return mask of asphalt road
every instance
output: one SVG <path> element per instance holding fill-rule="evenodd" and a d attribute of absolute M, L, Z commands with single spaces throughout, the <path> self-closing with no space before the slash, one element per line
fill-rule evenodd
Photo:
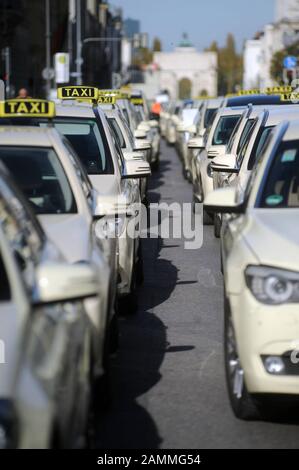
<path fill-rule="evenodd" d="M 272 421 L 244 422 L 237 420 L 231 412 L 226 391 L 223 362 L 222 332 L 223 328 L 222 299 L 223 294 L 219 258 L 219 242 L 213 237 L 212 227 L 205 227 L 203 247 L 197 250 L 185 250 L 183 240 L 148 239 L 143 241 L 145 281 L 139 292 L 139 310 L 137 315 L 121 319 L 121 335 L 119 356 L 113 361 L 113 398 L 111 406 L 103 416 L 98 437 L 99 448 L 137 449 L 174 448 L 206 449 L 221 448 L 299 448 L 299 411 Z M 152 202 L 190 202 L 192 194 L 191 187 L 183 178 L 180 163 L 174 149 L 162 143 L 161 170 L 151 178 L 149 197 Z"/>

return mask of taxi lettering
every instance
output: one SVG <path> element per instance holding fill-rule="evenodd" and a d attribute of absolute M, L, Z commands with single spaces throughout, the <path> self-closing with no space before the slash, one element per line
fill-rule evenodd
<path fill-rule="evenodd" d="M 94 87 L 72 86 L 68 86 L 70 87 L 64 87 L 58 88 L 57 93 L 58 98 L 63 99 L 75 99 L 80 98 L 93 99 L 97 99 L 98 95 L 98 90 Z"/>
<path fill-rule="evenodd" d="M 55 113 L 55 107 L 54 103 L 45 100 L 23 99 L 13 99 L 5 101 L 0 104 L 0 115 L 9 117 L 28 116 L 28 117 L 35 116 L 53 117 Z"/>
<path fill-rule="evenodd" d="M 114 104 L 116 100 L 115 96 L 109 95 L 106 96 L 102 95 L 104 96 L 99 96 L 98 101 L 99 104 Z"/>

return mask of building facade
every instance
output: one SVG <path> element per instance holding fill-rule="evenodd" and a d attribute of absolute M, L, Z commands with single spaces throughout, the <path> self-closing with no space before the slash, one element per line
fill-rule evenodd
<path fill-rule="evenodd" d="M 82 50 L 81 59 L 82 82 L 88 85 L 93 85 L 101 87 L 111 87 L 113 74 L 121 71 L 121 50 L 122 18 L 121 11 L 114 9 L 104 0 L 50 0 L 50 41 L 51 69 L 54 65 L 53 59 L 55 52 L 70 52 L 70 84 L 75 84 L 77 80 L 77 51 L 78 43 L 76 23 L 78 8 L 81 16 L 81 30 Z M 11 0 L 0 2 L 0 49 L 2 53 L 0 57 L 0 77 L 10 82 L 10 95 L 14 96 L 19 88 L 26 87 L 32 96 L 42 97 L 46 95 L 46 84 L 44 72 L 46 65 L 46 0 Z M 7 50 L 9 54 L 9 72 L 5 54 Z M 55 89 L 55 79 L 51 78 L 51 87 Z M 97 38 L 98 41 L 84 42 L 89 38 Z"/>
<path fill-rule="evenodd" d="M 194 97 L 204 94 L 212 96 L 217 96 L 217 54 L 213 52 L 198 52 L 188 41 L 184 41 L 172 52 L 155 52 L 153 61 L 159 75 L 160 88 L 168 91 L 172 99 Z"/>
<path fill-rule="evenodd" d="M 244 88 L 262 87 L 261 88 L 275 85 L 270 72 L 273 55 L 277 52 L 289 46 L 299 39 L 299 0 L 276 0 L 275 22 L 270 24 L 265 25 L 264 29 L 259 33 L 255 39 L 250 39 L 245 42 L 244 53 L 244 69 L 243 84 Z"/>

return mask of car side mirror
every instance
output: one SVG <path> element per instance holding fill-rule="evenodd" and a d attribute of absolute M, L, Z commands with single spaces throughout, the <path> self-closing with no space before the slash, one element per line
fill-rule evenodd
<path fill-rule="evenodd" d="M 151 145 L 150 141 L 149 141 L 145 139 L 136 139 L 135 142 L 134 147 L 134 151 L 150 150 L 151 149 Z"/>
<path fill-rule="evenodd" d="M 159 126 L 159 122 L 157 120 L 153 119 L 149 121 L 149 124 L 151 128 L 158 128 Z"/>
<path fill-rule="evenodd" d="M 185 130 L 191 134 L 196 134 L 197 130 L 196 126 L 197 125 L 193 124 L 186 127 L 188 128 Z"/>
<path fill-rule="evenodd" d="M 215 159 L 215 158 L 220 156 L 224 156 L 224 155 L 226 151 L 226 145 L 216 145 L 218 146 L 213 146 L 210 148 L 209 148 L 207 156 L 210 159 Z"/>
<path fill-rule="evenodd" d="M 214 158 L 212 163 L 211 164 L 211 169 L 216 172 L 231 173 L 239 173 L 239 169 L 236 167 L 237 161 L 236 156 L 233 154 L 225 154 Z"/>
<path fill-rule="evenodd" d="M 61 262 L 59 263 L 43 263 L 36 267 L 36 290 L 34 304 L 42 304 L 62 302 L 78 299 L 78 300 L 97 296 L 99 292 L 99 279 L 97 271 L 95 267 L 88 263 L 84 263 L 70 264 Z"/>
<path fill-rule="evenodd" d="M 204 142 L 204 141 L 203 137 L 195 137 L 197 138 L 190 139 L 188 143 L 188 148 L 191 149 L 203 149 L 205 147 Z"/>
<path fill-rule="evenodd" d="M 127 160 L 125 163 L 125 170 L 123 175 L 122 176 L 123 179 L 128 179 L 143 178 L 147 177 L 151 175 L 151 169 L 149 163 L 145 161 L 139 160 Z"/>
<path fill-rule="evenodd" d="M 134 135 L 135 139 L 146 139 L 147 135 L 145 131 L 140 129 L 136 129 L 134 132 Z"/>
<path fill-rule="evenodd" d="M 204 207 L 207 212 L 216 213 L 231 213 L 240 214 L 245 212 L 245 203 L 239 204 L 236 203 L 236 189 L 233 187 L 224 187 L 226 188 L 217 189 L 211 192 L 206 195 L 204 203 Z"/>

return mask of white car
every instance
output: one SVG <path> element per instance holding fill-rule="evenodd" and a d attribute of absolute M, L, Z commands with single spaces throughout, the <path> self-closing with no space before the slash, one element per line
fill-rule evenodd
<path fill-rule="evenodd" d="M 89 410 L 92 396 L 90 378 L 92 374 L 92 359 L 90 351 L 91 337 L 91 326 L 85 311 L 83 301 L 88 298 L 92 299 L 98 297 L 98 274 L 95 267 L 88 264 L 68 264 L 55 246 L 49 241 L 25 199 L 1 163 L 0 165 L 0 270 L 1 284 L 0 307 L 1 320 L 0 341 L 0 449 L 15 448 L 21 449 L 78 448 L 86 445 Z"/>
<path fill-rule="evenodd" d="M 299 120 L 291 122 L 283 122 L 272 131 L 254 167 L 244 192 L 239 194 L 235 187 L 227 187 L 216 190 L 208 195 L 205 202 L 207 211 L 221 213 L 229 213 L 233 215 L 226 226 L 222 230 L 222 254 L 225 294 L 225 363 L 228 391 L 233 411 L 238 418 L 247 419 L 258 417 L 269 401 L 273 403 L 273 399 L 298 397 L 299 391 L 298 357 L 299 319 L 298 305 L 299 299 L 299 251 L 298 247 L 299 193 L 298 189 L 299 173 Z"/>
<path fill-rule="evenodd" d="M 139 160 L 125 160 L 121 150 L 115 142 L 112 135 L 111 130 L 104 113 L 100 106 L 95 106 L 85 103 L 65 102 L 56 106 L 56 116 L 52 121 L 54 125 L 71 143 L 78 155 L 88 174 L 93 186 L 101 197 L 115 199 L 115 207 L 120 203 L 128 208 L 124 215 L 119 217 L 117 221 L 117 226 L 119 253 L 119 260 L 118 267 L 119 281 L 117 286 L 119 295 L 126 297 L 126 309 L 133 311 L 137 309 L 136 291 L 136 285 L 142 267 L 141 260 L 142 254 L 139 245 L 139 219 L 133 213 L 135 207 L 137 212 L 141 202 L 140 191 L 136 179 L 145 178 L 151 174 L 149 163 Z M 136 219 L 134 235 L 129 229 L 133 224 L 132 219 Z"/>
<path fill-rule="evenodd" d="M 7 126 L 1 127 L 0 138 L 0 159 L 12 173 L 39 219 L 49 239 L 53 241 L 69 263 L 75 264 L 94 263 L 98 269 L 98 297 L 86 301 L 85 306 L 93 328 L 93 340 L 92 344 L 94 364 L 94 377 L 95 381 L 104 376 L 106 362 L 110 352 L 110 340 L 117 342 L 117 323 L 114 306 L 115 302 L 115 280 L 110 276 L 114 275 L 113 266 L 109 266 L 102 250 L 101 241 L 97 238 L 94 228 L 94 224 L 98 217 L 96 210 L 98 199 L 69 142 L 52 127 L 28 127 Z"/>
<path fill-rule="evenodd" d="M 284 106 L 271 106 L 266 109 L 259 106 L 253 108 L 248 119 L 243 122 L 243 130 L 239 137 L 239 141 L 234 141 L 232 145 L 229 145 L 224 154 L 214 159 L 211 165 L 214 173 L 214 184 L 220 169 L 222 177 L 217 179 L 217 185 L 221 187 L 229 185 L 232 186 L 237 186 L 240 193 L 244 193 L 249 178 L 257 158 L 266 143 L 273 128 L 285 120 L 297 120 L 299 115 L 299 106 L 295 105 L 291 106 L 288 105 Z"/>
<path fill-rule="evenodd" d="M 193 180 L 193 201 L 199 203 L 204 202 L 205 198 L 213 189 L 213 175 L 211 169 L 211 163 L 214 158 L 224 153 L 227 145 L 234 129 L 242 115 L 244 111 L 244 108 L 233 109 L 229 108 L 221 108 L 218 112 L 213 122 L 210 132 L 205 134 L 205 138 L 202 142 L 200 138 L 191 139 L 187 145 L 191 149 L 199 148 L 199 152 L 196 158 L 196 173 Z M 203 216 L 203 220 L 204 224 L 209 224 L 212 220 L 209 214 L 204 209 Z"/>
<path fill-rule="evenodd" d="M 188 108 L 182 110 L 180 118 L 180 122 L 177 127 L 176 131 L 177 133 L 176 137 L 176 141 L 177 151 L 182 161 L 183 169 L 183 173 L 186 179 L 191 180 L 191 163 L 188 157 L 188 153 L 189 151 L 188 146 L 188 142 L 190 138 L 190 129 L 194 123 L 195 119 L 199 114 L 198 108 Z"/>
<path fill-rule="evenodd" d="M 112 132 L 123 154 L 125 160 L 137 160 L 146 161 L 146 152 L 138 149 L 135 144 L 135 140 L 132 132 L 122 114 L 118 106 L 113 106 L 112 108 L 102 107 L 104 111 Z M 147 192 L 147 178 L 137 180 L 140 190 L 141 198 L 142 203 L 147 203 L 146 190 Z"/>

